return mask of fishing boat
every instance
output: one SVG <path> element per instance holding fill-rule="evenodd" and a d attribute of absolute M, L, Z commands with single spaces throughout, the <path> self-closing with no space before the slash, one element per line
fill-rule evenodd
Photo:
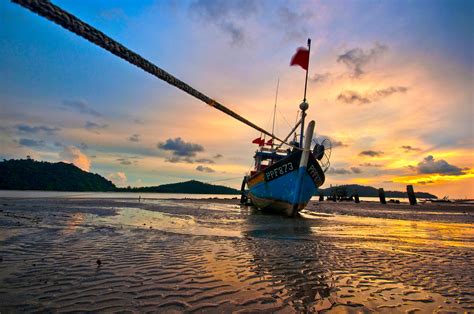
<path fill-rule="evenodd" d="M 308 38 L 308 48 L 299 48 L 291 60 L 290 65 L 298 65 L 306 70 L 305 86 L 303 102 L 299 106 L 299 120 L 280 145 L 274 145 L 274 136 L 268 141 L 259 137 L 252 142 L 259 145 L 254 157 L 254 168 L 244 177 L 241 187 L 241 204 L 249 203 L 260 209 L 273 211 L 292 216 L 305 207 L 311 198 L 316 194 L 317 190 L 325 182 L 325 173 L 329 165 L 329 139 L 325 139 L 320 144 L 317 140 L 313 140 L 315 123 L 314 121 L 309 122 L 306 131 L 304 130 L 306 113 L 309 107 L 306 97 L 311 40 Z M 287 149 L 281 149 L 282 145 L 294 134 L 294 140 L 289 144 Z M 300 128 L 299 140 L 295 131 Z M 275 120 L 275 110 L 274 108 L 273 127 Z M 274 134 L 274 126 L 271 133 Z"/>
<path fill-rule="evenodd" d="M 311 42 L 308 38 L 308 48 L 299 48 L 291 61 L 290 65 L 298 65 L 306 70 L 305 84 L 303 101 L 299 106 L 300 112 L 299 119 L 290 133 L 285 139 L 281 139 L 272 132 L 266 130 L 253 123 L 212 98 L 197 90 L 144 58 L 75 16 L 50 2 L 46 0 L 12 0 L 12 1 L 53 22 L 111 53 L 120 58 L 160 79 L 235 119 L 260 132 L 261 135 L 269 136 L 270 142 L 260 139 L 259 148 L 255 155 L 255 168 L 244 179 L 242 186 L 242 200 L 244 204 L 249 200 L 255 206 L 262 209 L 270 209 L 290 215 L 294 215 L 306 206 L 308 202 L 325 180 L 325 172 L 329 165 L 330 148 L 326 142 L 314 142 L 313 137 L 315 122 L 311 121 L 304 131 L 306 112 L 309 107 L 306 97 Z M 299 141 L 295 131 L 300 127 Z M 287 141 L 295 133 L 294 141 Z"/>

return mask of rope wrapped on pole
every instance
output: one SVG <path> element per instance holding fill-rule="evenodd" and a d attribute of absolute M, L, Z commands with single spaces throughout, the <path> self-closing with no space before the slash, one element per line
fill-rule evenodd
<path fill-rule="evenodd" d="M 183 91 L 222 112 L 265 134 L 274 138 L 280 142 L 287 144 L 277 137 L 231 110 L 218 102 L 202 93 L 170 74 L 114 40 L 95 28 L 91 26 L 47 0 L 11 0 L 16 3 L 49 20 L 99 46 L 117 56 Z"/>

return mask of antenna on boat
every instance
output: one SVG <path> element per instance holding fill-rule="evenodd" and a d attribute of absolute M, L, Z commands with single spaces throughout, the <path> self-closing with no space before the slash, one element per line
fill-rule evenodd
<path fill-rule="evenodd" d="M 276 112 L 277 102 L 279 87 L 279 83 L 280 79 L 278 78 L 276 91 L 274 107 L 273 117 L 272 130 L 272 135 L 274 135 L 275 121 Z M 274 136 L 272 136 L 271 149 L 273 149 L 274 145 Z"/>

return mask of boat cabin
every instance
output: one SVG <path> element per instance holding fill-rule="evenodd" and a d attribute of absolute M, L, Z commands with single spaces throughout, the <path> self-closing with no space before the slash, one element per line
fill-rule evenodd
<path fill-rule="evenodd" d="M 277 162 L 286 157 L 290 154 L 291 150 L 290 149 L 284 150 L 286 149 L 275 149 L 269 148 L 262 146 L 256 152 L 254 156 L 255 163 L 254 168 L 249 175 L 252 176 L 258 172 L 263 170 L 269 166 Z"/>

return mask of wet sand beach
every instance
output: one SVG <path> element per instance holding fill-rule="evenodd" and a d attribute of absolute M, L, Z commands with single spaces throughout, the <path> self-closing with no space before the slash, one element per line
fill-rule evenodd
<path fill-rule="evenodd" d="M 39 198 L 1 198 L 0 203 L 0 312 L 65 311 L 196 312 L 327 312 L 473 312 L 474 306 L 474 205 L 426 204 L 415 206 L 397 204 L 312 202 L 297 219 L 265 214 L 248 207 L 240 207 L 237 200 L 184 200 L 146 199 L 140 203 L 135 199 Z"/>

